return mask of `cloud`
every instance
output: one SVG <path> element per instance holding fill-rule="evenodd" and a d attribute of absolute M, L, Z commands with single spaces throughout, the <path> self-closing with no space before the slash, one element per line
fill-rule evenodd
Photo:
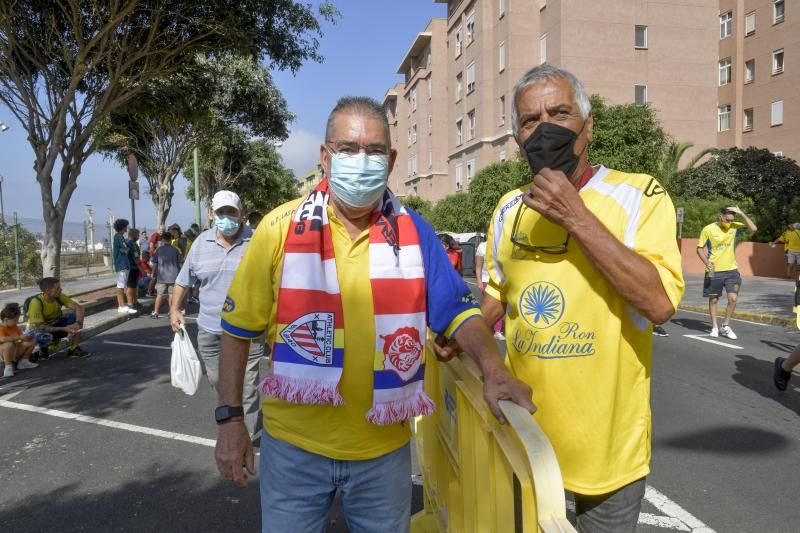
<path fill-rule="evenodd" d="M 296 131 L 291 132 L 288 138 L 278 150 L 283 159 L 284 165 L 293 171 L 296 177 L 301 177 L 310 170 L 314 169 L 319 160 L 319 146 L 323 142 L 322 138 L 315 135 L 299 127 Z"/>

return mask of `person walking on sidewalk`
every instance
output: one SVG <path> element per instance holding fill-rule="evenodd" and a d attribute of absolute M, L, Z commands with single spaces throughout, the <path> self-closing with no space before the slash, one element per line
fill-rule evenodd
<path fill-rule="evenodd" d="M 113 237 L 112 248 L 114 270 L 117 274 L 116 286 L 117 290 L 117 294 L 118 312 L 133 314 L 138 312 L 133 306 L 133 302 L 128 293 L 128 305 L 125 304 L 126 291 L 128 287 L 128 280 L 131 268 L 130 257 L 130 244 L 124 233 L 128 230 L 129 222 L 125 219 L 115 219 L 113 226 L 115 233 Z"/>
<path fill-rule="evenodd" d="M 792 374 L 792 370 L 800 363 L 800 344 L 797 344 L 791 353 L 788 358 L 781 357 L 777 357 L 774 362 L 774 367 L 773 378 L 776 388 L 781 391 L 785 391 L 786 390 Z"/>
<path fill-rule="evenodd" d="M 14 376 L 14 363 L 16 362 L 18 370 L 38 368 L 37 364 L 30 361 L 31 355 L 38 342 L 29 335 L 25 335 L 19 327 L 18 324 L 21 313 L 19 303 L 7 303 L 0 313 L 0 355 L 4 363 L 3 378 Z"/>
<path fill-rule="evenodd" d="M 83 327 L 85 311 L 82 306 L 63 293 L 59 279 L 54 277 L 45 277 L 38 284 L 42 292 L 29 298 L 26 311 L 28 322 L 25 333 L 34 337 L 39 345 L 40 349 L 39 357 L 46 360 L 49 356 L 49 349 L 57 341 L 65 337 L 70 337 L 70 347 L 68 351 L 68 357 L 73 359 L 87 357 L 92 354 L 80 347 L 80 331 Z M 62 307 L 70 308 L 68 312 L 62 312 Z"/>
<path fill-rule="evenodd" d="M 798 274 L 795 265 L 800 265 L 800 223 L 794 223 L 789 225 L 786 231 L 779 237 L 768 244 L 772 247 L 775 247 L 776 243 L 784 243 L 784 250 L 787 264 L 785 278 L 792 278 L 792 269 L 795 268 L 795 274 Z"/>
<path fill-rule="evenodd" d="M 129 306 L 137 310 L 141 310 L 141 305 L 138 301 L 138 295 L 139 281 L 142 275 L 139 265 L 140 258 L 139 235 L 139 230 L 131 227 L 128 231 L 128 258 L 130 266 L 130 270 L 128 275 L 126 293 Z"/>
<path fill-rule="evenodd" d="M 484 238 L 477 247 L 475 252 L 474 261 L 474 269 L 481 293 L 484 293 L 489 281 L 489 274 L 487 268 L 487 264 L 485 260 L 487 244 L 486 240 Z M 494 324 L 493 330 L 495 339 L 501 341 L 505 341 L 505 337 L 502 332 L 503 324 L 502 318 Z"/>
<path fill-rule="evenodd" d="M 723 336 L 735 340 L 737 336 L 729 325 L 735 309 L 742 281 L 735 256 L 735 248 L 738 240 L 745 231 L 755 232 L 758 228 L 738 206 L 721 207 L 717 221 L 704 227 L 699 237 L 696 253 L 706 267 L 703 288 L 703 297 L 708 298 L 712 328 L 710 332 L 711 337 Z M 727 304 L 725 317 L 721 325 L 718 329 L 717 304 L 724 288 L 727 295 Z M 734 221 L 737 214 L 743 218 L 745 223 Z"/>
<path fill-rule="evenodd" d="M 175 291 L 170 306 L 170 321 L 172 329 L 177 332 L 186 321 L 181 311 L 184 299 L 197 283 L 200 287 L 197 346 L 204 371 L 213 390 L 217 390 L 222 331 L 220 317 L 228 290 L 235 273 L 250 242 L 253 233 L 252 229 L 244 224 L 243 212 L 239 196 L 231 191 L 219 191 L 212 198 L 212 207 L 215 217 L 215 227 L 201 233 L 194 241 L 176 280 Z M 240 400 L 244 408 L 245 423 L 252 438 L 257 438 L 262 426 L 260 419 L 260 398 L 258 389 L 259 363 L 265 351 L 264 336 L 251 343 L 246 367 L 243 396 Z"/>
<path fill-rule="evenodd" d="M 156 291 L 156 297 L 153 310 L 150 317 L 158 320 L 164 295 L 166 294 L 168 298 L 168 310 L 171 305 L 174 289 L 174 285 L 181 267 L 182 258 L 181 253 L 178 248 L 170 244 L 171 233 L 164 232 L 159 246 L 151 260 Z"/>

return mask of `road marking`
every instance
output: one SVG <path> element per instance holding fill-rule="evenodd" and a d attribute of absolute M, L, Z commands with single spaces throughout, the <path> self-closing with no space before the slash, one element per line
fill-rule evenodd
<path fill-rule="evenodd" d="M 651 486 L 646 485 L 645 499 L 670 518 L 669 525 L 651 524 L 683 531 L 690 531 L 693 533 L 717 533 L 687 511 Z M 662 519 L 664 518 L 651 515 L 655 519 Z M 639 520 L 642 524 L 642 514 L 648 513 L 642 513 Z"/>
<path fill-rule="evenodd" d="M 697 335 L 686 334 L 684 337 L 718 345 L 727 347 L 733 349 L 745 349 L 740 346 L 719 341 L 708 338 L 706 339 L 707 335 Z"/>
<path fill-rule="evenodd" d="M 103 342 L 106 344 L 120 345 L 124 346 L 137 347 L 157 349 L 166 350 L 171 350 L 171 347 L 160 346 L 154 345 L 145 344 L 131 343 L 116 341 L 104 340 Z"/>
<path fill-rule="evenodd" d="M 763 327 L 768 327 L 776 325 L 774 324 L 767 324 L 743 319 L 733 318 L 730 320 L 734 321 L 746 323 Z M 691 310 L 683 309 L 679 309 L 678 312 L 683 312 L 701 315 L 706 316 L 710 316 L 705 312 L 699 312 Z"/>
<path fill-rule="evenodd" d="M 216 440 L 167 431 L 114 421 L 52 409 L 9 401 L 6 399 L 0 399 L 0 407 L 4 407 L 42 414 L 67 419 L 118 429 L 165 438 L 178 441 L 182 441 L 211 447 L 215 447 Z"/>
<path fill-rule="evenodd" d="M 661 528 L 682 531 L 692 531 L 683 522 L 676 518 L 652 514 L 650 513 L 640 512 L 638 523 L 649 525 Z"/>

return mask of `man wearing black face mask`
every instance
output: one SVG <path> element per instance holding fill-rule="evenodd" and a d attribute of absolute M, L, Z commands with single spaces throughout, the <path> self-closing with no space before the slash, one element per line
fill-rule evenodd
<path fill-rule="evenodd" d="M 577 525 L 580 532 L 635 531 L 649 467 L 650 453 L 650 419 L 649 396 L 652 344 L 651 323 L 661 324 L 672 316 L 684 292 L 680 255 L 675 241 L 676 219 L 674 207 L 664 189 L 649 175 L 624 173 L 588 163 L 588 146 L 592 138 L 593 124 L 589 100 L 580 82 L 571 73 L 546 64 L 529 70 L 514 87 L 512 121 L 515 137 L 532 170 L 531 184 L 501 197 L 490 224 L 486 260 L 490 277 L 481 309 L 487 324 L 493 324 L 506 311 L 507 358 L 514 375 L 531 385 L 538 409 L 535 416 L 553 443 L 564 477 L 565 487 L 575 494 Z"/>

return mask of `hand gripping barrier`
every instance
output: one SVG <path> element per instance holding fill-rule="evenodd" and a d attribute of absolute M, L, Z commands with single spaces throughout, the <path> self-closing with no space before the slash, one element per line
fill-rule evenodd
<path fill-rule="evenodd" d="M 565 497 L 560 469 L 551 444 L 532 416 L 524 409 L 509 401 L 503 401 L 500 405 L 508 423 L 501 426 L 494 418 L 483 399 L 481 375 L 475 364 L 464 355 L 447 363 L 440 363 L 430 356 L 426 366 L 426 391 L 437 404 L 436 414 L 416 419 L 414 428 L 418 456 L 424 479 L 425 509 L 412 517 L 411 533 L 488 533 L 527 532 L 563 533 L 576 531 L 566 518 Z"/>

